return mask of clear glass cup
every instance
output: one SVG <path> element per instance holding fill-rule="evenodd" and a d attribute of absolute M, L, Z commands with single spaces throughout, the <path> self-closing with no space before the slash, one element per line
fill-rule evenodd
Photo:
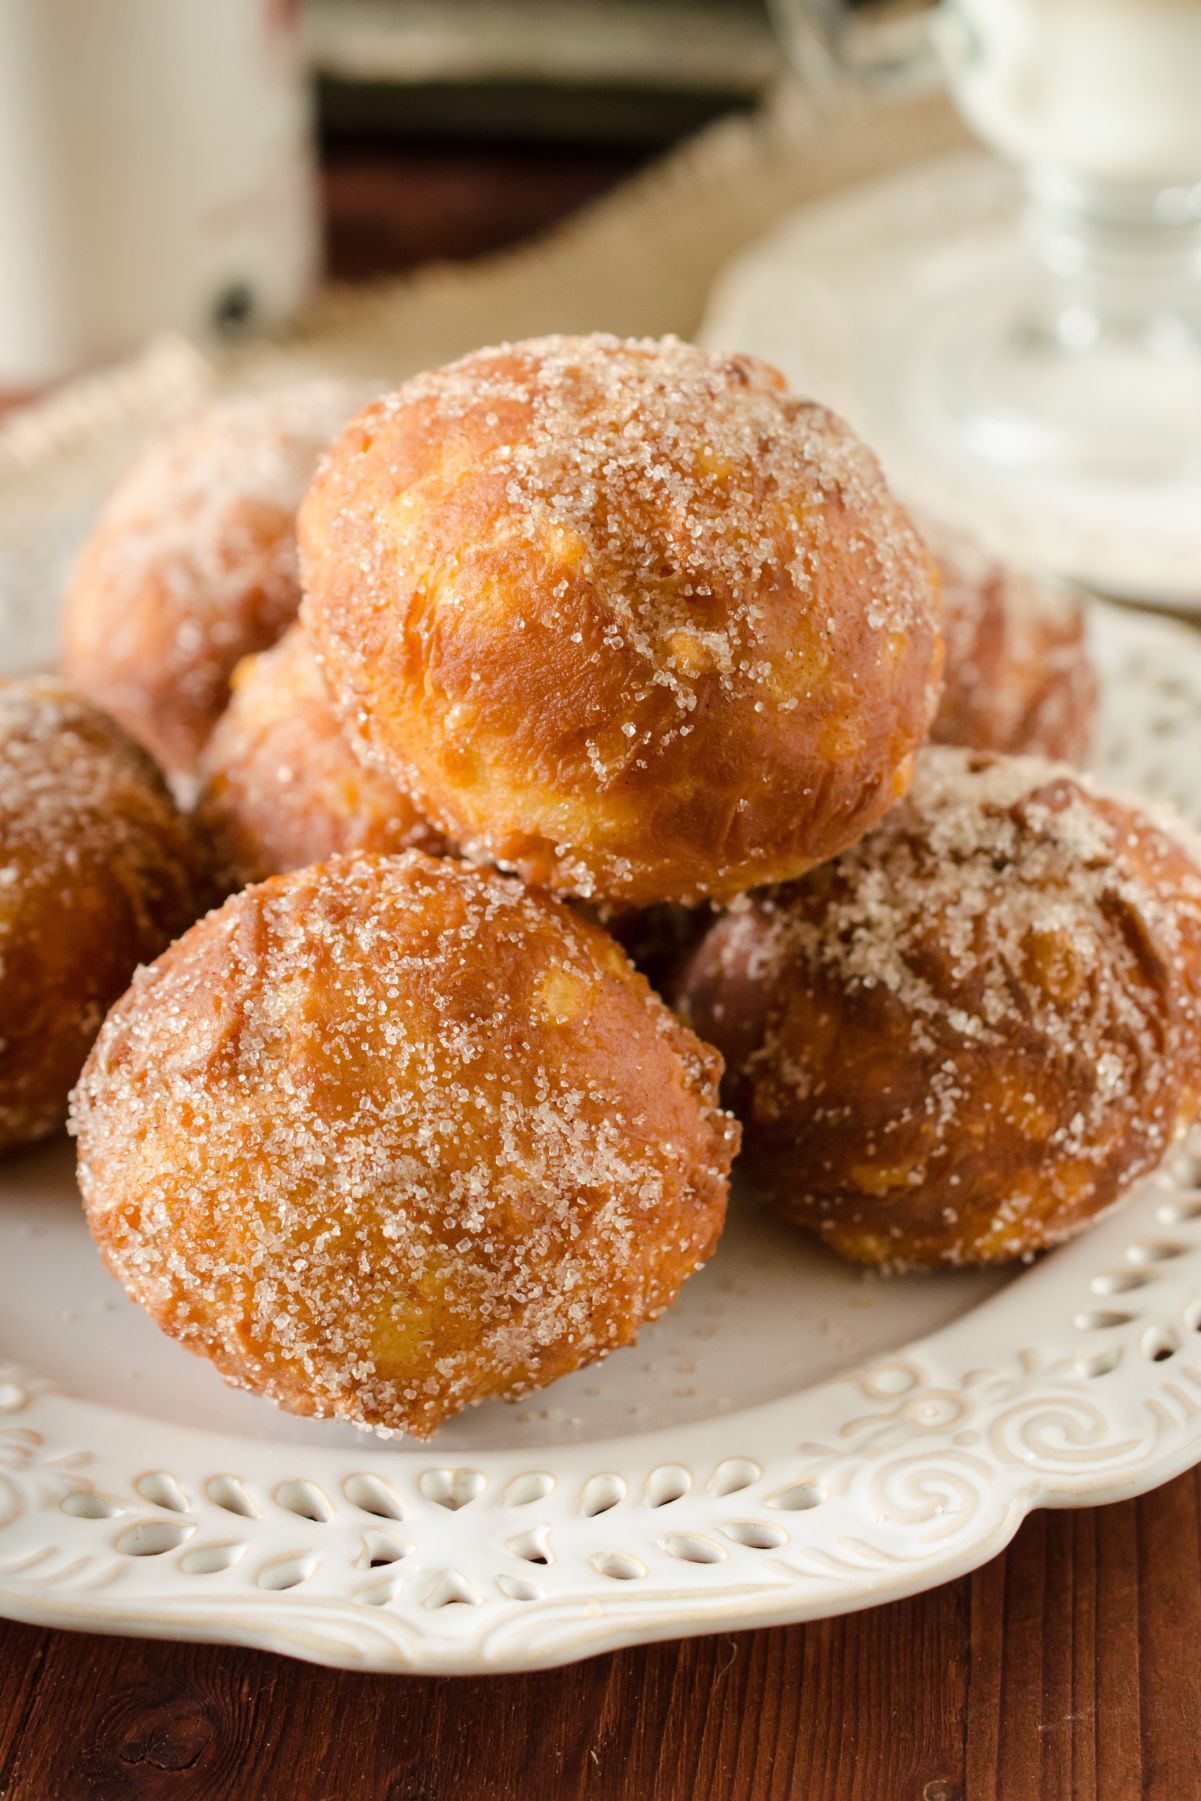
<path fill-rule="evenodd" d="M 978 483 L 995 476 L 1050 477 L 1063 497 L 1104 487 L 1117 508 L 1159 485 L 1201 514 L 1201 0 L 944 0 L 934 9 L 882 27 L 874 8 L 850 13 L 818 0 L 774 0 L 784 37 L 807 74 L 897 87 L 928 78 L 933 45 L 955 103 L 976 136 L 1023 171 L 1027 198 L 1023 223 L 1003 259 L 960 274 L 915 328 L 911 352 L 921 383 L 909 382 L 912 432 L 945 456 L 966 458 Z"/>

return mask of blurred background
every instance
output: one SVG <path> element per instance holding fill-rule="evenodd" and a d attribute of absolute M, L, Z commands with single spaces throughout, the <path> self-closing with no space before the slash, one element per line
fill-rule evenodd
<path fill-rule="evenodd" d="M 359 284 L 498 250 L 536 236 L 657 160 L 661 221 L 644 244 L 628 194 L 624 236 L 597 273 L 578 258 L 553 291 L 530 266 L 520 305 L 488 304 L 441 330 L 448 290 L 411 322 L 398 287 L 367 359 L 395 376 L 489 338 L 555 328 L 696 332 L 767 355 L 798 386 L 844 411 L 911 494 L 1028 546 L 1032 556 L 1111 593 L 1201 607 L 1201 0 L 548 0 L 0 0 L 0 404 L 10 413 L 73 375 L 122 362 L 161 340 L 210 352 L 287 341 L 333 357 L 336 321 L 310 307 L 325 279 Z M 719 142 L 685 194 L 670 150 L 728 119 L 725 161 Z M 743 273 L 739 305 L 730 303 L 735 260 L 761 233 L 771 268 Z M 837 231 L 824 225 L 819 201 L 837 189 L 846 199 Z M 773 125 L 789 109 L 803 123 L 787 142 Z M 642 259 L 646 280 L 635 304 L 630 274 Z M 791 250 L 771 245 L 793 218 Z M 969 131 L 992 155 L 966 151 Z"/>
<path fill-rule="evenodd" d="M 74 371 L 128 354 L 159 330 L 226 339 L 284 323 L 324 273 L 352 279 L 398 272 L 427 259 L 484 253 L 546 226 L 719 114 L 754 107 L 784 66 L 783 51 L 761 0 L 286 0 L 0 0 L 0 388 L 13 399 Z"/>
<path fill-rule="evenodd" d="M 302 13 L 304 42 L 316 78 L 331 267 L 350 278 L 397 267 L 429 255 L 455 255 L 501 244 L 555 218 L 628 173 L 655 153 L 726 111 L 752 108 L 784 70 L 784 56 L 763 0 L 309 0 Z M 398 190 L 394 177 L 399 156 L 408 176 Z"/>

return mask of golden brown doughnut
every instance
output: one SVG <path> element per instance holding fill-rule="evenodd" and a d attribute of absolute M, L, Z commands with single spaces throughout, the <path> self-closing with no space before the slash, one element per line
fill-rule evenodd
<path fill-rule="evenodd" d="M 27 1144 L 63 1126 L 68 1097 L 107 1008 L 122 993 L 139 962 L 155 955 L 197 915 L 209 896 L 192 836 L 148 755 L 107 717 L 50 678 L 0 682 L 0 1152 Z"/>
<path fill-rule="evenodd" d="M 412 381 L 357 416 L 324 462 L 300 512 L 305 619 L 340 707 L 433 820 L 475 857 L 497 860 L 556 890 L 630 906 L 730 895 L 752 884 L 795 875 L 853 841 L 903 792 L 933 713 L 940 659 L 933 568 L 867 449 L 826 409 L 788 395 L 777 372 L 749 357 L 713 355 L 673 339 L 626 341 L 600 336 L 544 339 L 483 351 Z"/>
<path fill-rule="evenodd" d="M 923 752 L 910 794 L 864 842 L 801 883 L 737 902 L 694 955 L 678 989 L 685 1017 L 726 1056 L 749 1168 L 773 1204 L 851 1258 L 886 1264 L 982 1263 L 1028 1254 L 1073 1234 L 1120 1198 L 1131 1179 L 1152 1168 L 1201 1109 L 1201 870 L 1176 826 L 1096 790 L 1063 765 L 944 748 Z"/>
<path fill-rule="evenodd" d="M 230 676 L 240 657 L 273 643 L 295 616 L 299 605 L 295 536 L 295 513 L 322 450 L 363 398 L 362 386 L 325 380 L 251 399 L 211 404 L 177 422 L 153 440 L 124 477 L 104 508 L 79 558 L 67 598 L 62 668 L 70 684 L 108 710 L 176 776 L 189 776 L 226 701 Z"/>
<path fill-rule="evenodd" d="M 1020 754 L 1038 754 L 1075 763 L 1087 762 L 1096 712 L 1097 688 L 1088 648 L 1084 600 L 1076 589 L 1047 575 L 1031 575 L 1001 561 L 972 536 L 921 515 L 917 522 L 941 575 L 942 625 L 946 649 L 943 692 L 931 734 L 935 742 Z"/>
<path fill-rule="evenodd" d="M 82 1191 L 93 1233 L 112 1269 L 159 1326 L 213 1361 L 228 1382 L 257 1390 L 289 1410 L 425 1435 L 471 1401 L 539 1386 L 632 1339 L 715 1248 L 738 1129 L 716 1106 L 719 1059 L 673 1019 L 609 937 L 558 902 L 494 873 L 412 851 L 394 859 L 357 853 L 244 890 L 191 930 L 137 981 L 108 1018 L 73 1099 Z"/>
<path fill-rule="evenodd" d="M 230 703 L 215 729 L 202 760 L 202 788 L 198 809 L 233 888 L 359 848 L 388 853 L 414 848 L 440 853 L 446 844 L 395 782 L 357 755 L 331 704 L 303 628 L 296 623 L 273 648 L 244 660 L 234 673 Z"/>

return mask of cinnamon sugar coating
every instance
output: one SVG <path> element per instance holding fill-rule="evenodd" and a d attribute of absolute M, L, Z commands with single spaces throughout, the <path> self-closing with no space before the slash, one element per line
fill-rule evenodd
<path fill-rule="evenodd" d="M 358 415 L 324 461 L 299 515 L 305 622 L 345 718 L 431 817 L 472 856 L 497 861 L 559 891 L 629 906 L 729 896 L 751 885 L 793 876 L 855 841 L 904 790 L 934 710 L 940 655 L 932 565 L 869 452 L 823 407 L 788 395 L 777 372 L 749 357 L 713 355 L 671 339 L 626 341 L 600 336 L 547 338 L 483 351 L 415 379 Z"/>
<path fill-rule="evenodd" d="M 558 902 L 496 874 L 410 852 L 394 859 L 360 854 L 274 879 L 231 898 L 142 973 L 108 1018 L 73 1099 L 80 1179 L 90 1226 L 110 1266 L 159 1326 L 213 1361 L 227 1381 L 263 1393 L 288 1410 L 425 1436 L 471 1401 L 537 1387 L 633 1339 L 716 1246 L 738 1128 L 716 1105 L 719 1058 L 674 1019 L 608 936 Z"/>
<path fill-rule="evenodd" d="M 124 990 L 137 964 L 154 956 L 201 911 L 208 898 L 207 878 L 192 835 L 149 756 L 105 715 L 49 678 L 0 682 L 0 1152 L 30 1143 L 65 1124 L 68 1096 L 108 1007 Z"/>
<path fill-rule="evenodd" d="M 1087 763 L 1096 713 L 1097 684 L 1089 653 L 1084 599 L 1076 589 L 1049 576 L 1024 572 L 1001 561 L 968 535 L 921 516 L 918 525 L 940 572 L 942 628 L 946 647 L 943 692 L 931 734 L 935 742 L 1017 754 L 1037 754 L 1078 764 Z"/>
<path fill-rule="evenodd" d="M 440 853 L 446 844 L 397 783 L 357 754 L 334 709 L 302 627 L 296 623 L 273 648 L 243 661 L 234 673 L 230 703 L 214 730 L 202 762 L 202 786 L 198 809 L 231 887 L 239 887 L 356 849 L 393 853 L 412 847 Z"/>
<path fill-rule="evenodd" d="M 322 380 L 260 397 L 208 404 L 161 431 L 130 468 L 104 507 L 76 565 L 66 604 L 62 668 L 71 685 L 101 705 L 152 751 L 171 776 L 189 776 L 227 699 L 230 676 L 240 657 L 274 643 L 295 616 L 300 602 L 295 537 L 295 513 L 323 448 L 364 398 L 362 385 Z"/>
<path fill-rule="evenodd" d="M 1131 1180 L 1153 1167 L 1201 1110 L 1201 872 L 1183 828 L 1098 791 L 1063 765 L 935 747 L 923 753 L 910 795 L 859 845 L 803 882 L 741 901 L 718 921 L 685 970 L 677 993 L 685 1018 L 727 1058 L 730 1098 L 744 1124 L 746 1164 L 772 1203 L 849 1257 L 892 1265 L 993 1262 L 1032 1252 L 1071 1235 L 1119 1199 Z"/>

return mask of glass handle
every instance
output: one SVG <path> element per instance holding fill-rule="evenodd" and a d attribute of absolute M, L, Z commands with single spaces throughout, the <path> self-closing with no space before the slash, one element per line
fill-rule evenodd
<path fill-rule="evenodd" d="M 879 97 L 910 99 L 934 92 L 945 84 L 934 38 L 935 8 L 886 0 L 852 10 L 834 0 L 768 0 L 776 30 L 792 62 L 810 86 L 819 93 L 851 86 Z"/>

